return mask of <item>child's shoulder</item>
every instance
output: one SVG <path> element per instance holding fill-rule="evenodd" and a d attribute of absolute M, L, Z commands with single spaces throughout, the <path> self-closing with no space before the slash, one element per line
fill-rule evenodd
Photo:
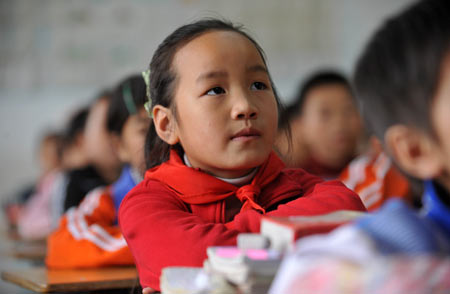
<path fill-rule="evenodd" d="M 141 203 L 145 202 L 150 204 L 151 203 L 155 203 L 155 204 L 164 202 L 179 205 L 185 206 L 185 205 L 170 187 L 161 182 L 160 181 L 148 178 L 144 178 L 141 182 L 131 189 L 123 199 L 120 207 L 122 208 L 123 206 L 132 205 L 132 203 Z"/>
<path fill-rule="evenodd" d="M 308 185 L 312 184 L 314 185 L 318 183 L 324 182 L 325 181 L 321 178 L 315 175 L 311 174 L 300 168 L 284 168 L 280 174 L 280 179 L 284 179 L 288 181 L 291 181 L 299 183 L 303 185 Z"/>

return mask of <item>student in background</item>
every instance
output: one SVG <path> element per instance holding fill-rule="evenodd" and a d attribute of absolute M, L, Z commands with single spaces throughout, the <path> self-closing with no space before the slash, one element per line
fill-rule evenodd
<path fill-rule="evenodd" d="M 148 170 L 143 181 L 130 191 L 124 199 L 119 210 L 119 223 L 136 262 L 142 287 L 160 288 L 159 279 L 162 268 L 172 265 L 185 266 L 201 266 L 206 256 L 206 247 L 214 245 L 236 245 L 237 234 L 244 232 L 258 232 L 262 215 L 313 215 L 341 209 L 365 210 L 358 196 L 337 181 L 326 182 L 299 169 L 285 170 L 282 162 L 272 150 L 277 130 L 279 101 L 268 71 L 262 50 L 255 41 L 240 29 L 227 22 L 214 19 L 206 19 L 180 27 L 165 39 L 158 48 L 151 60 L 148 95 L 151 100 L 153 123 L 150 127 L 146 148 Z"/>
<path fill-rule="evenodd" d="M 39 157 L 40 175 L 34 191 L 26 202 L 18 208 L 16 219 L 17 223 L 17 231 L 20 237 L 24 239 L 43 239 L 52 230 L 51 221 L 51 214 L 50 205 L 53 187 L 62 166 L 61 150 L 62 146 L 62 137 L 59 133 L 53 132 L 49 132 L 43 136 L 39 150 Z M 14 223 L 14 218 L 10 220 Z"/>
<path fill-rule="evenodd" d="M 98 266 L 133 264 L 133 259 L 120 230 L 117 223 L 117 212 L 122 199 L 131 188 L 141 181 L 145 166 L 144 155 L 144 145 L 145 137 L 150 121 L 144 106 L 146 99 L 145 84 L 143 78 L 139 76 L 131 76 L 122 81 L 112 95 L 107 116 L 107 129 L 112 138 L 114 149 L 121 161 L 125 164 L 120 177 L 116 182 L 105 188 L 97 188 L 88 194 L 78 207 L 71 207 L 63 217 L 57 230 L 49 236 L 46 263 L 49 268 L 100 267 Z"/>
<path fill-rule="evenodd" d="M 349 82 L 344 76 L 334 71 L 318 71 L 309 77 L 300 88 L 295 102 L 287 108 L 284 114 L 291 130 L 293 144 L 289 146 L 287 137 L 283 131 L 278 136 L 277 147 L 287 165 L 293 167 L 301 167 L 307 171 L 325 178 L 337 178 L 358 194 L 369 211 L 379 208 L 382 203 L 391 197 L 410 198 L 409 181 L 400 174 L 376 142 L 372 139 L 366 139 L 359 114 Z M 283 130 L 287 125 L 281 125 L 280 129 Z"/>
<path fill-rule="evenodd" d="M 292 130 L 292 143 L 290 147 L 288 138 L 281 131 L 278 137 L 277 144 L 278 150 L 288 167 L 300 167 L 311 173 L 326 179 L 336 178 L 349 162 L 357 155 L 358 145 L 362 136 L 362 125 L 349 82 L 343 75 L 337 72 L 324 70 L 313 73 L 301 86 L 293 104 L 287 107 L 285 112 L 281 114 L 286 120 Z M 288 124 L 280 124 L 280 130 L 286 128 Z"/>
<path fill-rule="evenodd" d="M 424 207 L 420 212 L 415 211 L 406 203 L 397 199 L 389 200 L 376 213 L 363 217 L 354 224 L 340 228 L 329 235 L 306 238 L 299 241 L 295 250 L 281 266 L 274 284 L 271 293 L 325 292 L 331 288 L 336 293 L 360 292 L 364 288 L 369 293 L 447 293 L 450 288 L 450 262 L 448 258 L 450 251 L 450 149 L 450 62 L 450 2 L 446 0 L 427 0 L 416 2 L 403 11 L 387 20 L 372 37 L 357 62 L 354 78 L 357 97 L 361 107 L 363 116 L 388 153 L 403 171 L 412 177 L 423 182 L 424 190 L 422 198 Z M 322 277 L 320 283 L 307 282 L 318 276 Z"/>
<path fill-rule="evenodd" d="M 121 168 L 121 163 L 117 155 L 113 150 L 111 139 L 107 130 L 106 125 L 107 113 L 111 97 L 111 93 L 103 92 L 90 107 L 83 130 L 82 143 L 82 151 L 86 159 L 86 164 L 82 166 L 69 171 L 69 179 L 67 184 L 66 193 L 63 206 L 65 211 L 74 206 L 79 204 L 89 191 L 96 187 L 110 184 L 118 178 Z"/>

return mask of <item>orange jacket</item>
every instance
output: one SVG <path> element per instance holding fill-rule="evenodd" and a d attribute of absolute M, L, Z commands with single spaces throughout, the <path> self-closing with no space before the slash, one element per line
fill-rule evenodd
<path fill-rule="evenodd" d="M 114 265 L 133 265 L 134 261 L 120 230 L 117 224 L 117 213 L 114 204 L 111 192 L 111 187 L 103 187 L 95 189 L 89 193 L 78 207 L 69 209 L 60 222 L 59 228 L 50 235 L 47 242 L 47 250 L 46 265 L 50 268 L 69 268 L 96 267 Z"/>
<path fill-rule="evenodd" d="M 395 197 L 404 199 L 405 201 L 410 202 L 410 186 L 408 180 L 398 171 L 389 158 L 383 151 L 376 150 L 375 152 L 364 154 L 352 160 L 340 175 L 338 179 L 342 181 L 347 187 L 357 193 L 366 207 L 368 211 L 372 211 L 380 207 L 387 199 Z"/>

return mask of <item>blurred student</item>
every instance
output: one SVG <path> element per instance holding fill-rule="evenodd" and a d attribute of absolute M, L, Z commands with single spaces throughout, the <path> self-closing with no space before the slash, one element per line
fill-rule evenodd
<path fill-rule="evenodd" d="M 365 210 L 357 195 L 338 181 L 324 182 L 319 178 L 299 169 L 284 169 L 284 164 L 273 151 L 277 126 L 279 101 L 268 71 L 263 52 L 256 42 L 239 28 L 230 23 L 215 19 L 206 19 L 179 27 L 160 44 L 151 61 L 148 88 L 153 123 L 150 127 L 146 151 L 148 162 L 144 180 L 127 194 L 120 207 L 119 214 L 120 226 L 136 262 L 142 287 L 160 289 L 159 277 L 163 268 L 170 265 L 201 266 L 206 256 L 206 247 L 214 245 L 235 245 L 238 234 L 242 232 L 257 232 L 263 215 L 313 215 L 341 209 Z"/>
<path fill-rule="evenodd" d="M 118 178 L 121 168 L 121 163 L 117 155 L 113 150 L 111 138 L 107 130 L 106 122 L 107 118 L 107 113 L 111 97 L 111 93 L 105 92 L 98 97 L 90 107 L 85 122 L 82 126 L 83 130 L 76 139 L 76 144 L 80 145 L 82 154 L 80 156 L 85 156 L 85 163 L 75 168 L 71 168 L 68 172 L 68 181 L 62 210 L 66 211 L 70 208 L 79 204 L 90 190 L 96 187 L 112 184 Z M 80 157 L 80 161 L 84 160 Z"/>
<path fill-rule="evenodd" d="M 283 114 L 287 120 L 292 131 L 292 139 L 293 143 L 290 147 L 287 139 L 281 131 L 277 144 L 283 159 L 288 167 L 300 167 L 311 173 L 326 179 L 336 178 L 346 166 L 357 154 L 358 144 L 362 135 L 362 123 L 358 112 L 350 85 L 346 78 L 338 72 L 330 71 L 319 71 L 312 74 L 301 86 L 293 104 L 289 106 Z M 287 125 L 280 125 L 281 130 Z"/>
<path fill-rule="evenodd" d="M 17 227 L 17 231 L 20 237 L 24 239 L 43 239 L 52 229 L 50 216 L 51 212 L 50 206 L 52 194 L 52 190 L 62 165 L 61 151 L 62 145 L 62 137 L 59 133 L 53 132 L 49 132 L 43 136 L 40 144 L 39 153 L 39 159 L 40 175 L 34 190 L 29 199 L 17 209 L 17 214 L 14 218 L 11 214 L 10 222 L 14 223 L 16 217 Z"/>
<path fill-rule="evenodd" d="M 450 169 L 450 48 L 450 2 L 446 0 L 425 0 L 416 2 L 400 13 L 387 20 L 372 37 L 357 62 L 354 78 L 357 96 L 361 106 L 363 116 L 388 153 L 403 171 L 412 177 L 423 182 L 423 209 L 418 213 L 406 203 L 397 199 L 390 200 L 375 213 L 362 218 L 354 224 L 341 228 L 327 236 L 306 238 L 299 241 L 295 252 L 283 263 L 270 293 L 296 293 L 304 291 L 322 292 L 332 288 L 334 293 L 352 293 L 366 289 L 365 293 L 448 293 L 450 286 Z M 321 277 L 321 283 L 309 283 L 313 277 Z"/>
<path fill-rule="evenodd" d="M 107 128 L 113 142 L 114 151 L 125 165 L 118 180 L 111 185 L 95 189 L 88 194 L 78 207 L 73 207 L 69 209 L 62 219 L 57 230 L 49 236 L 46 263 L 49 268 L 95 267 L 113 265 L 134 264 L 132 256 L 121 233 L 117 223 L 117 211 L 122 200 L 129 190 L 142 180 L 145 165 L 144 156 L 144 151 L 145 136 L 151 120 L 144 108 L 146 97 L 145 84 L 141 75 L 129 77 L 122 81 L 112 95 L 107 116 Z"/>

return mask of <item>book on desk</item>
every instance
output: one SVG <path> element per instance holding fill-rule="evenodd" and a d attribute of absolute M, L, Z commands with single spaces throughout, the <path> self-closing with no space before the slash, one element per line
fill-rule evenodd
<path fill-rule="evenodd" d="M 296 240 L 302 237 L 315 234 L 327 233 L 341 225 L 348 223 L 366 214 L 365 212 L 346 210 L 339 210 L 330 213 L 310 216 L 286 216 L 282 217 L 268 216 L 263 216 L 261 223 L 260 233 L 269 239 L 270 248 L 281 252 L 285 251 L 294 244 Z"/>

